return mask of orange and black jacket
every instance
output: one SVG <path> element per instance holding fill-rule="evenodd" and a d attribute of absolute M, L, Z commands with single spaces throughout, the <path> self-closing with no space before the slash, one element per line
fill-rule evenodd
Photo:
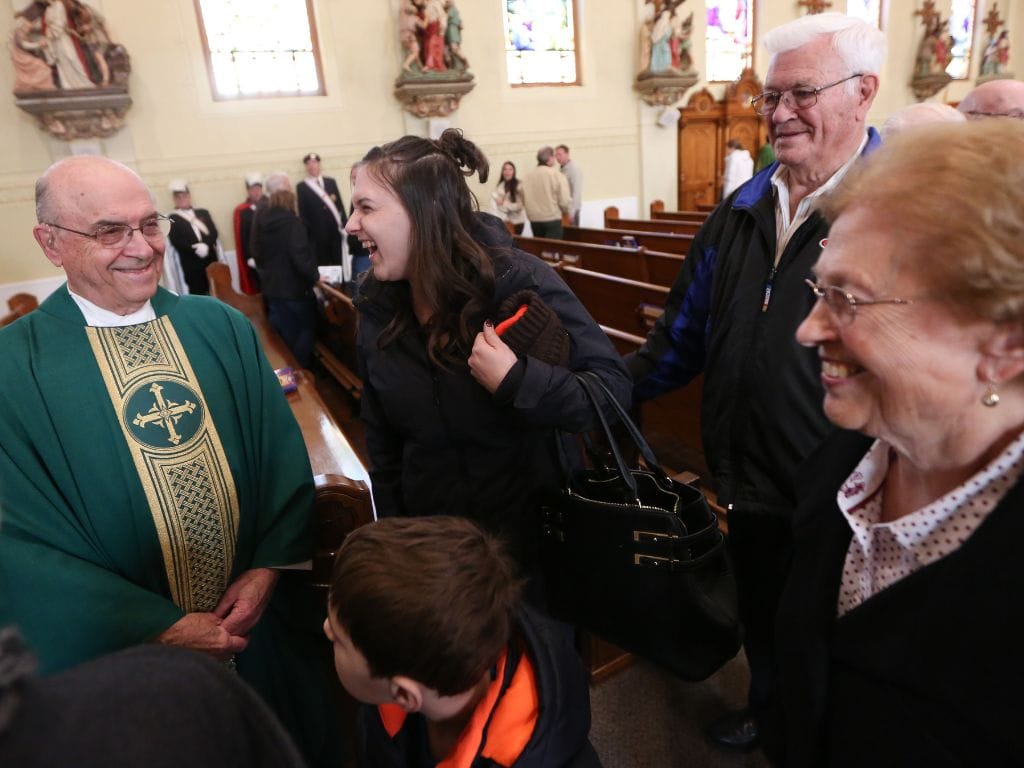
<path fill-rule="evenodd" d="M 520 617 L 518 635 L 492 669 L 493 681 L 452 753 L 436 760 L 428 753 L 425 720 L 420 714 L 407 715 L 396 707 L 363 705 L 359 714 L 364 768 L 426 768 L 492 768 L 499 766 L 522 768 L 600 768 L 600 762 L 588 739 L 590 724 L 588 676 L 571 642 L 571 630 L 525 606 Z"/>

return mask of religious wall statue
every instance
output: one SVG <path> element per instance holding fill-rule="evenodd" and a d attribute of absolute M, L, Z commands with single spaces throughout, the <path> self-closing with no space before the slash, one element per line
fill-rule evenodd
<path fill-rule="evenodd" d="M 456 108 L 461 97 L 475 86 L 472 74 L 468 71 L 469 63 L 462 51 L 463 27 L 460 13 L 453 0 L 401 0 L 399 11 L 399 37 L 403 52 L 400 74 L 396 81 L 396 94 L 408 111 L 420 117 L 445 116 Z"/>
<path fill-rule="evenodd" d="M 692 12 L 684 16 L 680 7 L 685 0 L 646 0 L 641 10 L 640 72 L 637 76 L 636 89 L 642 92 L 645 102 L 654 105 L 667 105 L 675 102 L 700 78 L 694 69 L 690 52 L 693 16 Z"/>
<path fill-rule="evenodd" d="M 987 36 L 987 42 L 983 52 L 978 81 L 979 83 L 994 79 L 1013 78 L 1013 73 L 1009 71 L 1010 44 L 1009 33 L 1005 28 L 1001 29 L 1004 22 L 1000 17 L 998 10 L 998 2 L 993 4 L 984 20 Z"/>
<path fill-rule="evenodd" d="M 14 77 L 14 92 L 17 105 L 34 115 L 52 135 L 66 139 L 103 137 L 111 135 L 122 126 L 125 111 L 131 102 L 127 95 L 130 60 L 125 49 L 111 40 L 104 18 L 92 7 L 78 0 L 33 0 L 17 12 L 10 46 Z"/>
<path fill-rule="evenodd" d="M 934 0 L 925 0 L 923 8 L 913 13 L 921 17 L 924 28 L 916 55 L 913 76 L 910 84 L 917 99 L 922 100 L 933 95 L 951 82 L 952 78 L 945 70 L 952 58 L 953 37 L 948 34 L 948 21 L 944 21 L 934 7 Z"/>

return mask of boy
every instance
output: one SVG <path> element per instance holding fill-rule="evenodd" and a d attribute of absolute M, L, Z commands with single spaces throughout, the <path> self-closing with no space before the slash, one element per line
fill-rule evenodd
<path fill-rule="evenodd" d="M 499 765 L 520 768 L 601 768 L 588 738 L 590 715 L 587 676 L 563 628 L 521 603 L 521 582 L 515 575 L 514 563 L 495 540 L 466 518 L 440 517 L 386 518 L 350 533 L 338 554 L 332 578 L 325 632 L 334 645 L 335 666 L 343 686 L 364 705 L 360 713 L 364 764 L 370 768 L 411 765 L 468 768 Z"/>

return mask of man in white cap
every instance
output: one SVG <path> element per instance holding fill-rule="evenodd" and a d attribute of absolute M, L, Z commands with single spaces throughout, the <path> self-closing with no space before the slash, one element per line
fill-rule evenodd
<path fill-rule="evenodd" d="M 186 181 L 178 179 L 171 182 L 169 188 L 172 194 L 175 208 L 169 215 L 171 226 L 168 238 L 178 255 L 184 279 L 190 294 L 197 295 L 205 295 L 209 293 L 209 285 L 206 273 L 206 267 L 218 260 L 218 232 L 207 209 L 196 209 L 192 207 L 191 194 Z"/>
<path fill-rule="evenodd" d="M 320 154 L 310 152 L 302 159 L 308 175 L 304 182 L 297 185 L 298 211 L 307 228 L 311 245 L 319 266 L 337 266 L 342 264 L 342 231 L 347 221 L 343 200 L 335 179 L 322 175 Z"/>
<path fill-rule="evenodd" d="M 247 294 L 255 294 L 260 292 L 259 277 L 254 263 L 249 263 L 252 258 L 249 247 L 252 225 L 257 205 L 263 197 L 263 177 L 258 173 L 248 173 L 245 178 L 247 198 L 236 207 L 233 214 L 233 223 L 240 289 Z"/>

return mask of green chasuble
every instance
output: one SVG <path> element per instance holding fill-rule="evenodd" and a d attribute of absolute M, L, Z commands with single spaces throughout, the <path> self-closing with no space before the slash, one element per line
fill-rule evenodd
<path fill-rule="evenodd" d="M 251 568 L 295 565 L 311 558 L 313 479 L 303 438 L 251 325 L 240 313 L 210 297 L 176 296 L 160 288 L 152 301 L 157 320 L 121 328 L 89 328 L 64 286 L 36 310 L 0 332 L 0 604 L 0 626 L 16 623 L 39 657 L 42 670 L 50 673 L 117 649 L 151 640 L 188 612 L 213 610 L 227 586 L 242 572 Z M 294 675 L 267 667 L 270 657 L 302 659 L 309 651 L 286 648 L 296 629 L 309 640 L 323 614 L 301 619 L 295 603 L 306 594 L 286 572 L 238 664 L 240 673 L 264 692 Z M 307 692 L 287 695 L 301 701 Z"/>

